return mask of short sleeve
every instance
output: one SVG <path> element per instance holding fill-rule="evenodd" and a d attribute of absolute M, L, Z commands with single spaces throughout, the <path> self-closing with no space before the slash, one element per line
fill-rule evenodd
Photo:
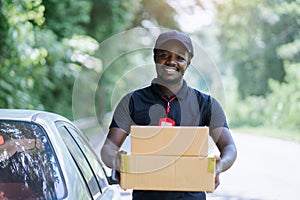
<path fill-rule="evenodd" d="M 128 93 L 130 94 L 125 95 L 118 104 L 114 112 L 113 118 L 109 128 L 115 128 L 115 127 L 123 129 L 128 135 L 130 132 L 130 128 L 134 123 L 131 118 L 130 109 L 131 97 L 132 93 Z"/>
<path fill-rule="evenodd" d="M 226 121 L 226 116 L 221 105 L 220 104 L 216 99 L 212 98 L 211 101 L 211 113 L 209 126 L 210 130 L 212 130 L 219 127 L 227 127 L 228 129 L 227 119 Z"/>

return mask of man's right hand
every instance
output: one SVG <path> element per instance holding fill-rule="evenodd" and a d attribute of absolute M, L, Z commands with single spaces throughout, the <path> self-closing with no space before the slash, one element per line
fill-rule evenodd
<path fill-rule="evenodd" d="M 114 168 L 116 171 L 120 172 L 121 168 L 121 155 L 123 154 L 127 154 L 127 152 L 122 150 L 120 151 L 118 151 L 115 157 Z"/>
<path fill-rule="evenodd" d="M 121 161 L 121 154 L 125 152 L 123 151 L 119 151 L 120 148 L 122 144 L 127 136 L 126 132 L 119 128 L 111 128 L 108 134 L 103 146 L 101 150 L 101 158 L 105 165 L 109 167 L 110 168 L 115 169 L 118 171 L 120 171 Z"/>

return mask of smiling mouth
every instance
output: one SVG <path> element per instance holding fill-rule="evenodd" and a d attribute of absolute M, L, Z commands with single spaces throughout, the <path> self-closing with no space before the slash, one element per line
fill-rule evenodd
<path fill-rule="evenodd" d="M 166 67 L 163 69 L 169 73 L 175 72 L 179 72 L 179 69 L 176 67 Z"/>

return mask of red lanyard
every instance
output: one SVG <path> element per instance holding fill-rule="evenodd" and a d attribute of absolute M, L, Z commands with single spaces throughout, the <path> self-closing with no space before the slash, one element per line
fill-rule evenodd
<path fill-rule="evenodd" d="M 170 111 L 170 107 L 171 109 L 170 103 L 177 98 L 176 96 L 172 97 L 169 101 L 166 97 L 162 96 L 162 99 L 166 101 L 167 103 L 166 112 L 166 116 L 167 118 Z"/>

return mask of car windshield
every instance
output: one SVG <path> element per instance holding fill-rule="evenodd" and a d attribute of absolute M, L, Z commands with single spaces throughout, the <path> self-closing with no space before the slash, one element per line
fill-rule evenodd
<path fill-rule="evenodd" d="M 42 128 L 37 124 L 29 122 L 0 120 L 0 198 L 7 199 L 60 199 L 65 195 L 65 191 L 58 164 L 54 152 L 47 136 Z"/>

